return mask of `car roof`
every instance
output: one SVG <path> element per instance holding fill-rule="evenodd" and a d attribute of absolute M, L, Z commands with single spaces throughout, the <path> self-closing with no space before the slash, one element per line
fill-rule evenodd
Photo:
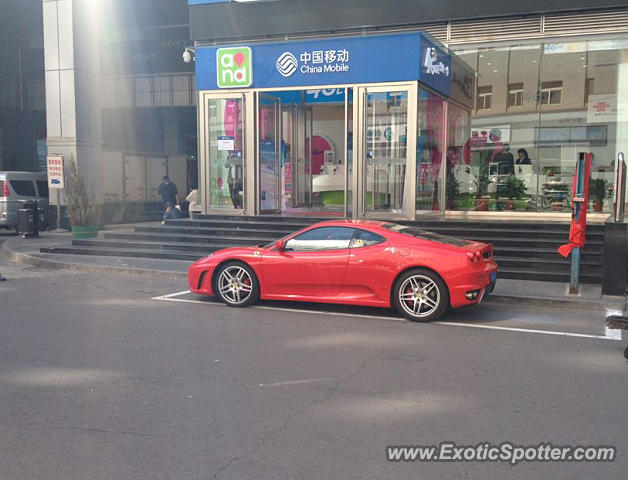
<path fill-rule="evenodd" d="M 316 223 L 312 226 L 340 226 L 357 228 L 359 227 L 366 228 L 370 227 L 375 228 L 380 228 L 384 225 L 391 222 L 379 221 L 375 220 L 351 219 L 339 219 L 335 220 L 328 220 Z"/>

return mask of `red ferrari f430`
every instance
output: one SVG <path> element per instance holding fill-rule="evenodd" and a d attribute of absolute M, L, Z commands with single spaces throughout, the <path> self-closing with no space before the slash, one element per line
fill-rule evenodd
<path fill-rule="evenodd" d="M 411 321 L 429 321 L 439 318 L 449 307 L 456 308 L 478 304 L 493 290 L 496 280 L 497 265 L 493 257 L 492 245 L 432 233 L 416 227 L 379 221 L 357 220 L 335 220 L 318 223 L 266 245 L 222 249 L 194 263 L 189 269 L 188 278 L 191 291 L 203 295 L 215 295 L 227 305 L 242 307 L 250 305 L 259 300 L 286 300 L 384 307 L 392 307 Z"/>

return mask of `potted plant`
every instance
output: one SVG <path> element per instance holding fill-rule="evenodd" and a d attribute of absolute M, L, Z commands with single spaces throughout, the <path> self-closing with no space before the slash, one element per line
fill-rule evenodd
<path fill-rule="evenodd" d="M 474 183 L 477 187 L 476 198 L 476 211 L 488 211 L 489 201 L 490 197 L 487 195 L 489 182 L 491 183 L 490 179 L 486 176 L 478 176 L 474 179 Z"/>
<path fill-rule="evenodd" d="M 605 198 L 607 194 L 607 189 L 608 183 L 605 179 L 601 178 L 595 179 L 590 179 L 589 184 L 589 194 L 593 202 L 593 208 L 595 212 L 602 212 L 603 208 L 603 203 Z"/>
<path fill-rule="evenodd" d="M 455 209 L 456 205 L 456 200 L 461 192 L 461 182 L 456 179 L 454 175 L 448 175 L 447 178 L 446 190 L 447 202 L 447 209 Z"/>
<path fill-rule="evenodd" d="M 505 180 L 505 185 L 503 190 L 503 194 L 507 197 L 506 204 L 506 210 L 515 210 L 516 201 L 522 200 L 524 196 L 527 189 L 523 180 L 520 179 L 513 175 L 511 175 Z M 523 203 L 523 209 L 525 209 L 525 200 Z"/>
<path fill-rule="evenodd" d="M 457 210 L 467 210 L 472 209 L 475 205 L 473 194 L 469 193 L 460 193 L 457 197 L 455 201 L 455 206 Z"/>
<path fill-rule="evenodd" d="M 77 163 L 73 159 L 66 165 L 65 180 L 65 188 L 64 193 L 66 204 L 66 211 L 72 227 L 73 238 L 76 239 L 95 237 L 97 233 L 97 212 L 83 177 L 79 174 Z"/>

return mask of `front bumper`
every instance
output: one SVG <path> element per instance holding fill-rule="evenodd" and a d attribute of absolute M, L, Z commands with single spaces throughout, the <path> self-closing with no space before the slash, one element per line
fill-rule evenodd
<path fill-rule="evenodd" d="M 213 264 L 208 264 L 207 259 L 204 258 L 191 265 L 188 270 L 188 283 L 191 292 L 202 295 L 213 296 L 214 294 L 212 286 L 212 278 L 215 267 Z"/>

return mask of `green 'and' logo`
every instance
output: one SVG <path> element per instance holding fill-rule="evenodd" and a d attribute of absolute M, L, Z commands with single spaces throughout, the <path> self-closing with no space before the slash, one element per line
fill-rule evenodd
<path fill-rule="evenodd" d="M 216 58 L 217 64 L 217 86 L 220 88 L 226 88 L 249 87 L 252 83 L 252 53 L 250 47 L 236 47 L 232 48 L 221 48 L 217 50 Z"/>

